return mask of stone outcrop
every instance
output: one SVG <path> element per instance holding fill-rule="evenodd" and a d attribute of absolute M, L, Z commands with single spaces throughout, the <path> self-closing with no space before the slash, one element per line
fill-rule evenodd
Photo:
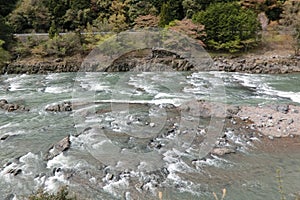
<path fill-rule="evenodd" d="M 1 99 L 0 102 L 0 109 L 1 109 L 5 110 L 9 112 L 18 111 L 29 111 L 30 109 L 23 105 L 21 105 L 14 103 L 10 103 L 6 100 L 5 99 Z"/>
<path fill-rule="evenodd" d="M 52 145 L 49 149 L 45 158 L 46 161 L 47 159 L 47 161 L 52 159 L 61 153 L 68 150 L 69 149 L 71 144 L 70 140 L 70 136 L 68 136 L 64 138 L 54 145 Z"/>
<path fill-rule="evenodd" d="M 242 58 L 235 58 L 231 59 L 222 57 L 216 58 L 214 60 L 214 65 L 219 71 L 234 72 L 240 72 L 257 74 L 261 73 L 266 74 L 283 74 L 287 73 L 300 72 L 300 59 L 295 57 L 280 57 L 276 56 L 270 57 L 262 57 L 252 56 L 254 57 Z"/>
<path fill-rule="evenodd" d="M 72 111 L 72 103 L 70 102 L 65 102 L 58 104 L 49 106 L 45 109 L 46 111 L 55 112 L 61 112 Z"/>
<path fill-rule="evenodd" d="M 20 62 L 13 62 L 8 65 L 7 66 L 2 68 L 1 73 L 3 74 L 7 73 L 8 74 L 41 74 L 54 73 L 71 72 L 75 72 L 79 71 L 81 65 L 81 61 L 67 62 L 55 62 L 58 60 L 53 60 L 55 61 L 48 61 L 32 63 Z"/>

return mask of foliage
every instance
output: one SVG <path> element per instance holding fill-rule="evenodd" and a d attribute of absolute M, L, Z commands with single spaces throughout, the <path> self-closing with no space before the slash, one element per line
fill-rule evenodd
<path fill-rule="evenodd" d="M 33 54 L 39 55 L 43 57 L 50 56 L 56 56 L 60 57 L 67 56 L 75 55 L 77 53 L 81 53 L 82 49 L 81 40 L 80 36 L 76 33 L 67 33 L 69 34 L 61 35 L 56 35 L 45 42 L 34 47 L 33 48 L 31 52 Z"/>
<path fill-rule="evenodd" d="M 92 50 L 98 45 L 100 44 L 108 38 L 111 37 L 111 34 L 99 34 L 94 32 L 93 28 L 89 23 L 87 27 L 85 30 L 84 30 L 86 34 L 84 36 L 83 50 L 86 52 L 90 52 Z"/>
<path fill-rule="evenodd" d="M 280 19 L 280 16 L 283 10 L 283 4 L 285 0 L 264 0 L 260 1 L 256 0 L 246 0 L 242 1 L 242 6 L 246 7 L 246 8 L 254 10 L 257 13 L 265 12 L 269 20 L 275 21 Z"/>
<path fill-rule="evenodd" d="M 57 27 L 54 20 L 53 20 L 51 24 L 51 26 L 48 33 L 49 33 L 49 38 L 51 39 L 60 33 L 58 32 Z"/>
<path fill-rule="evenodd" d="M 30 196 L 29 196 L 28 200 L 75 200 L 78 198 L 74 197 L 69 197 L 69 193 L 67 187 L 63 187 L 55 194 L 50 194 L 46 192 L 45 192 L 41 189 L 37 191 L 37 193 Z"/>
<path fill-rule="evenodd" d="M 160 17 L 159 26 L 164 27 L 164 26 L 169 24 L 172 21 L 177 19 L 180 20 L 184 18 L 184 14 L 183 10 L 182 1 L 174 0 L 170 0 L 165 3 L 163 3 L 160 12 Z"/>
<path fill-rule="evenodd" d="M 190 37 L 195 39 L 199 40 L 199 43 L 203 46 L 205 46 L 203 42 L 200 40 L 203 39 L 206 35 L 204 30 L 204 26 L 200 24 L 194 23 L 189 19 L 184 19 L 180 21 L 178 20 L 173 21 L 170 26 L 169 29 L 176 31 L 180 33 L 185 34 Z"/>
<path fill-rule="evenodd" d="M 4 17 L 8 15 L 15 7 L 15 4 L 19 1 L 17 0 L 0 0 L 0 15 L 2 15 Z"/>
<path fill-rule="evenodd" d="M 158 11 L 149 1 L 143 0 L 129 0 L 128 3 L 128 15 L 130 22 L 131 23 L 135 21 L 139 16 L 146 16 L 150 15 L 152 16 L 157 15 Z"/>
<path fill-rule="evenodd" d="M 6 62 L 7 63 L 10 59 L 10 55 L 9 52 L 3 49 L 2 46 L 3 46 L 5 42 L 2 40 L 0 40 L 0 67 L 4 66 Z"/>
<path fill-rule="evenodd" d="M 9 25 L 7 25 L 4 18 L 0 15 L 0 40 L 4 41 L 6 43 L 2 44 L 1 43 L 1 47 L 3 44 L 3 48 L 7 50 L 13 42 L 13 38 L 12 31 Z"/>
<path fill-rule="evenodd" d="M 48 30 L 49 26 L 50 15 L 49 12 L 48 8 L 44 6 L 43 5 L 42 1 L 34 0 L 22 0 L 18 7 L 9 15 L 9 19 L 8 20 L 10 24 L 15 32 L 30 32 L 33 30 L 36 32 L 44 32 Z"/>
<path fill-rule="evenodd" d="M 157 28 L 158 26 L 159 21 L 159 17 L 152 15 L 148 14 L 150 15 L 140 16 L 135 19 L 135 24 L 134 28 L 138 29 L 147 28 Z"/>
<path fill-rule="evenodd" d="M 293 39 L 292 44 L 293 50 L 294 48 L 295 55 L 299 55 L 300 51 L 300 2 L 298 1 L 297 1 L 290 0 L 286 2 L 285 1 L 284 8 L 282 15 L 282 20 L 280 20 L 280 24 L 281 24 L 283 29 L 290 35 L 291 35 Z"/>
<path fill-rule="evenodd" d="M 252 11 L 247 9 L 243 9 L 239 4 L 235 3 L 216 3 L 208 7 L 207 10 L 199 12 L 193 16 L 193 20 L 204 25 L 206 32 L 207 36 L 205 42 L 209 48 L 216 50 L 223 50 L 231 52 L 235 52 L 254 46 L 257 42 L 256 38 L 260 25 L 257 19 L 257 15 Z M 243 45 L 247 42 L 247 46 Z"/>

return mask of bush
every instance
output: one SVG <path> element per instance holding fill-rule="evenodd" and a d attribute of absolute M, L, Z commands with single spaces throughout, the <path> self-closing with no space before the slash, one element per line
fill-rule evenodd
<path fill-rule="evenodd" d="M 0 68 L 1 68 L 10 60 L 10 56 L 9 52 L 8 52 L 2 48 L 2 44 L 3 46 L 5 42 L 2 40 L 0 40 Z"/>
<path fill-rule="evenodd" d="M 69 197 L 69 193 L 67 187 L 63 187 L 55 194 L 50 194 L 46 192 L 45 192 L 41 189 L 37 191 L 37 193 L 30 196 L 29 196 L 28 200 L 76 200 L 76 197 Z"/>
<path fill-rule="evenodd" d="M 61 35 L 55 35 L 51 40 L 51 38 L 44 43 L 41 44 L 33 48 L 31 53 L 39 55 L 44 57 L 47 56 L 56 56 L 60 57 L 76 55 L 74 54 L 78 53 L 82 53 L 82 48 L 80 35 L 75 33 L 67 33 L 69 34 Z"/>
<path fill-rule="evenodd" d="M 245 49 L 251 48 L 257 44 L 257 32 L 260 28 L 260 25 L 257 19 L 257 15 L 251 10 L 242 8 L 238 3 L 217 3 L 209 6 L 207 10 L 196 13 L 193 17 L 193 20 L 204 25 L 207 36 L 205 40 L 206 45 L 211 49 L 224 51 L 235 52 Z"/>

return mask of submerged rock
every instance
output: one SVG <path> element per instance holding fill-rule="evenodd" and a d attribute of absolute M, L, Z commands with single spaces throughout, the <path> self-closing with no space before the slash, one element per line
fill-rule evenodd
<path fill-rule="evenodd" d="M 14 103 L 10 103 L 5 99 L 1 99 L 0 102 L 0 108 L 9 112 L 18 111 L 28 111 L 31 110 L 23 105 L 16 104 Z"/>
<path fill-rule="evenodd" d="M 72 103 L 68 101 L 69 102 L 62 102 L 64 103 L 48 106 L 46 109 L 46 111 L 55 112 L 61 112 L 72 111 Z"/>
<path fill-rule="evenodd" d="M 6 172 L 15 176 L 20 175 L 18 174 L 22 173 L 22 170 L 20 169 L 11 169 Z"/>
<path fill-rule="evenodd" d="M 233 149 L 227 148 L 216 148 L 214 149 L 213 149 L 211 153 L 215 155 L 222 156 L 226 154 L 229 154 L 237 152 Z"/>

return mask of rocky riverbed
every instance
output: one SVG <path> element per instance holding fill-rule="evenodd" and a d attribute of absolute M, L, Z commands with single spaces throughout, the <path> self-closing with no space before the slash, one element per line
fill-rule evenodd
<path fill-rule="evenodd" d="M 168 164 L 160 166 L 155 169 L 145 171 L 141 168 L 135 168 L 133 163 L 142 159 L 137 157 L 135 161 L 127 166 L 121 167 L 109 165 L 101 157 L 98 164 L 98 174 L 84 174 L 76 169 L 72 169 L 61 167 L 57 168 L 53 167 L 50 174 L 35 174 L 37 179 L 47 176 L 63 176 L 67 182 L 78 181 L 83 184 L 90 184 L 88 179 L 93 179 L 97 180 L 97 185 L 107 189 L 111 192 L 118 196 L 117 188 L 126 182 L 126 187 L 132 188 L 125 195 L 130 195 L 132 198 L 141 196 L 141 194 L 155 196 L 154 191 L 158 192 L 167 179 L 167 177 L 174 176 L 179 172 L 172 171 L 173 160 L 183 159 L 185 163 L 192 168 L 198 168 L 207 160 L 214 159 L 216 156 L 221 157 L 228 156 L 228 154 L 243 154 L 246 148 L 263 148 L 260 142 L 272 142 L 274 138 L 287 137 L 298 141 L 300 127 L 299 116 L 300 106 L 292 105 L 254 106 L 234 106 L 216 103 L 212 103 L 203 101 L 194 101 L 178 107 L 168 104 L 157 106 L 146 104 L 131 104 L 130 107 L 135 110 L 164 109 L 167 113 L 165 123 L 158 134 L 153 137 L 142 138 L 129 135 L 118 131 L 121 125 L 118 121 L 110 121 L 110 126 L 103 125 L 100 127 L 88 127 L 82 131 L 77 133 L 73 133 L 53 144 L 49 149 L 45 151 L 45 156 L 43 161 L 49 167 L 53 162 L 61 157 L 67 158 L 68 154 L 72 155 L 76 149 L 90 144 L 85 144 L 87 137 L 99 137 L 104 131 L 106 136 L 113 142 L 117 142 L 122 150 L 129 149 L 134 152 L 146 151 L 155 152 L 162 156 Z M 224 125 L 220 131 L 218 136 L 211 141 L 207 139 L 210 135 L 208 122 L 196 127 L 189 127 L 188 124 L 180 125 L 188 113 L 193 117 L 200 118 L 204 121 L 218 120 L 222 121 Z M 5 164 L 1 171 L 6 174 L 10 174 L 13 176 L 19 176 L 25 173 L 23 165 L 24 156 L 23 156 Z M 150 122 L 148 117 L 134 117 L 129 119 L 125 120 L 127 125 L 138 124 L 142 130 L 155 131 L 155 127 L 160 126 L 159 122 Z M 49 113 L 53 111 L 58 112 L 67 110 L 59 108 L 63 105 L 68 107 L 67 111 L 76 110 L 83 105 L 78 103 L 74 105 L 70 101 L 53 105 L 53 109 L 46 108 Z M 110 112 L 107 108 L 111 104 L 104 104 L 100 109 L 96 109 L 94 113 L 84 114 L 87 118 L 92 115 L 98 115 L 102 118 L 107 118 Z M 213 142 L 212 147 L 203 158 L 198 156 L 192 152 L 198 152 L 202 142 Z M 190 147 L 181 148 L 180 146 L 186 141 L 190 141 Z M 117 158 L 110 157 L 110 159 L 118 159 L 119 155 L 110 155 Z M 113 106 L 122 108 L 122 104 L 116 104 Z M 124 153 L 123 157 L 129 156 L 130 161 L 130 154 Z M 176 138 L 177 138 L 176 146 L 172 146 Z M 1 140 L 5 142 L 6 138 L 2 137 Z M 192 136 L 192 140 L 186 138 Z M 125 162 L 120 159 L 120 163 Z M 170 162 L 168 159 L 174 159 Z M 276 143 L 280 142 L 276 139 Z M 282 140 L 283 143 L 287 141 Z"/>

